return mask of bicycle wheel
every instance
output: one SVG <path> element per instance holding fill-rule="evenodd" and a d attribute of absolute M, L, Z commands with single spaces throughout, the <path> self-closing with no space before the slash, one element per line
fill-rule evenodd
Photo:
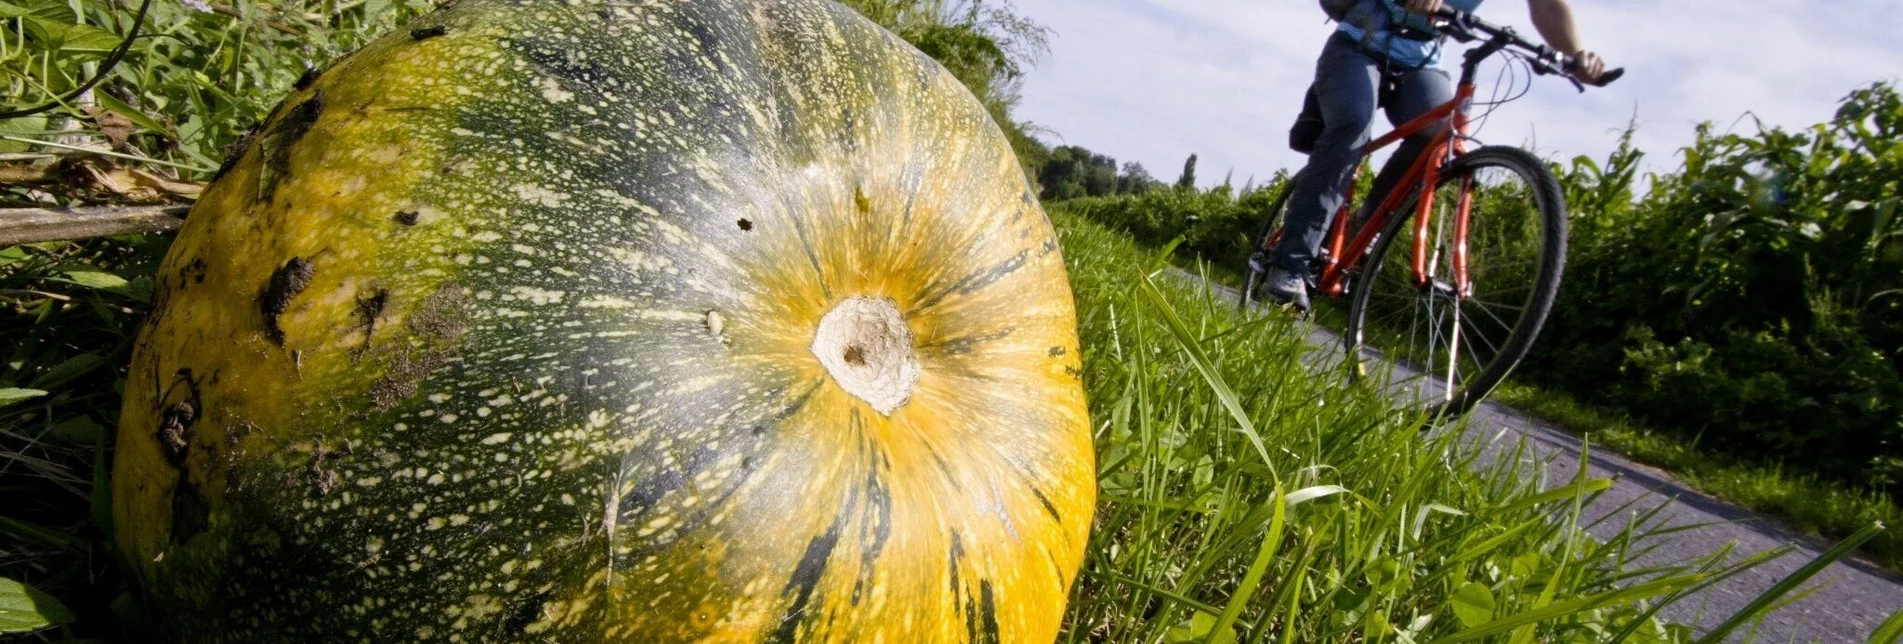
<path fill-rule="evenodd" d="M 1290 196 L 1301 174 L 1297 173 L 1287 181 L 1281 194 L 1273 201 L 1268 214 L 1263 220 L 1256 234 L 1251 238 L 1252 250 L 1243 269 L 1242 287 L 1237 296 L 1239 312 L 1247 313 L 1256 303 L 1254 293 L 1269 265 L 1269 252 L 1274 236 L 1281 226 Z"/>
<path fill-rule="evenodd" d="M 1560 185 L 1541 161 L 1523 149 L 1486 146 L 1454 161 L 1436 188 L 1432 215 L 1425 242 L 1427 284 L 1417 284 L 1413 264 L 1414 221 L 1412 204 L 1385 229 L 1355 278 L 1345 342 L 1353 375 L 1371 380 L 1406 404 L 1421 405 L 1437 415 L 1464 413 L 1495 387 L 1529 350 L 1553 305 L 1561 279 L 1566 248 L 1566 213 Z M 1454 221 L 1463 190 L 1471 193 L 1467 246 L 1470 295 L 1458 298 L 1454 284 Z"/>

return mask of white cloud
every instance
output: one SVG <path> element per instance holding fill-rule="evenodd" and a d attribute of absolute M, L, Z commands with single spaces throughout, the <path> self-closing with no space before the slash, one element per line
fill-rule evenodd
<path fill-rule="evenodd" d="M 1065 142 L 1144 165 L 1160 179 L 1174 180 L 1186 155 L 1199 153 L 1198 177 L 1204 186 L 1220 182 L 1231 167 L 1237 182 L 1300 166 L 1304 158 L 1286 149 L 1286 132 L 1312 75 L 1314 58 L 1331 29 L 1312 0 L 1019 0 L 1018 9 L 1055 30 L 1052 54 L 1027 76 L 1019 115 L 1059 134 Z M 1903 43 L 1893 32 L 1894 0 L 1673 0 L 1579 0 L 1573 3 L 1582 39 L 1611 63 L 1628 67 L 1628 76 L 1611 87 L 1579 94 L 1558 78 L 1537 78 L 1524 100 L 1500 108 L 1480 136 L 1494 143 L 1534 143 L 1543 155 L 1604 157 L 1627 121 L 1636 116 L 1641 127 L 1637 139 L 1656 171 L 1676 167 L 1675 150 L 1690 141 L 1695 123 L 1710 120 L 1725 130 L 1749 111 L 1769 124 L 1798 129 L 1830 118 L 1840 97 L 1859 86 L 1903 71 Z M 1483 7 L 1483 16 L 1534 34 L 1522 2 L 1495 0 Z M 1480 96 L 1491 93 L 1494 74 L 1482 71 Z"/>

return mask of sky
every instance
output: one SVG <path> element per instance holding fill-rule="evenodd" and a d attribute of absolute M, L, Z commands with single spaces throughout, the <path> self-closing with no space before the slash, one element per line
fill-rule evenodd
<path fill-rule="evenodd" d="M 1315 57 L 1332 29 L 1315 0 L 1016 0 L 1017 11 L 1052 29 L 1051 50 L 1026 76 L 1016 117 L 1041 126 L 1043 139 L 1143 164 L 1158 180 L 1175 181 L 1188 154 L 1198 154 L 1198 184 L 1219 184 L 1230 171 L 1236 184 L 1299 168 L 1306 158 L 1287 149 L 1287 132 L 1312 77 Z M 1639 125 L 1635 140 L 1648 154 L 1645 170 L 1665 172 L 1680 166 L 1676 151 L 1692 141 L 1695 124 L 1711 120 L 1720 131 L 1756 132 L 1751 114 L 1769 126 L 1804 128 L 1832 117 L 1842 96 L 1872 81 L 1903 76 L 1902 6 L 1890 0 L 1572 0 L 1581 41 L 1628 74 L 1611 86 L 1582 93 L 1556 77 L 1536 77 L 1525 98 L 1497 109 L 1477 135 L 1486 143 L 1524 145 L 1549 158 L 1606 157 L 1628 121 Z M 1490 0 L 1478 13 L 1493 23 L 1510 25 L 1537 41 L 1525 4 L 1521 0 Z M 1492 62 L 1479 73 L 1478 96 L 1493 93 L 1500 66 Z M 1457 74 L 1459 44 L 1450 43 L 1443 65 Z M 1377 134 L 1388 124 L 1377 118 Z"/>

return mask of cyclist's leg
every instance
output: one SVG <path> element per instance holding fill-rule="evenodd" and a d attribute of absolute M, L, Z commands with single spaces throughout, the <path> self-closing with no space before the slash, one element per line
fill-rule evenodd
<path fill-rule="evenodd" d="M 1455 94 L 1451 78 L 1444 70 L 1430 67 L 1405 72 L 1385 98 L 1384 105 L 1390 122 L 1397 127 L 1451 100 Z M 1443 128 L 1437 125 L 1423 130 L 1405 140 L 1388 160 L 1378 174 L 1358 217 L 1367 217 L 1403 177 L 1413 162 L 1427 147 Z"/>
<path fill-rule="evenodd" d="M 1366 143 L 1376 107 L 1378 72 L 1377 63 L 1340 39 L 1331 38 L 1318 60 L 1315 90 L 1325 123 L 1325 127 L 1293 189 L 1282 236 L 1272 253 L 1272 264 L 1300 275 L 1306 274 L 1324 236 L 1330 217 L 1339 208 L 1348 181 L 1359 158 L 1358 148 Z"/>

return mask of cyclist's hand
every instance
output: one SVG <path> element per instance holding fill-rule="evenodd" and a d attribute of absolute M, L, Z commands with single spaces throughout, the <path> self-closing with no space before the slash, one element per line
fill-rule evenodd
<path fill-rule="evenodd" d="M 1603 60 L 1595 53 L 1590 51 L 1581 51 L 1574 54 L 1575 66 L 1571 71 L 1572 75 L 1586 83 L 1597 83 L 1605 68 Z"/>
<path fill-rule="evenodd" d="M 1443 0 L 1406 0 L 1405 5 L 1406 10 L 1412 13 L 1428 16 L 1433 16 L 1445 6 Z"/>

